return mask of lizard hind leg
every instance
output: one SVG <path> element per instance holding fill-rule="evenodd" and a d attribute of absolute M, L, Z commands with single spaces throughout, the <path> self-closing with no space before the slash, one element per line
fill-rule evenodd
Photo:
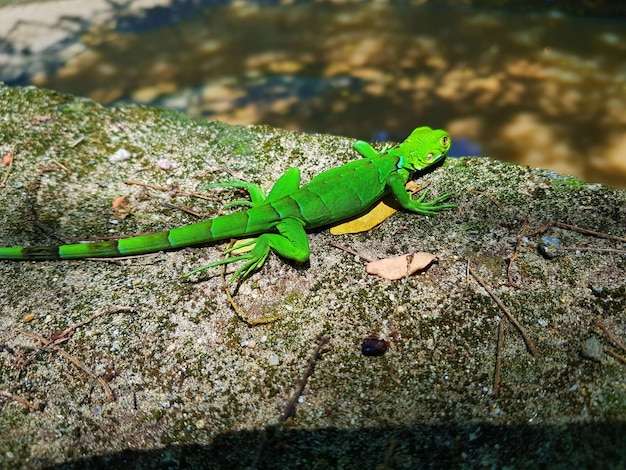
<path fill-rule="evenodd" d="M 310 253 L 310 248 L 306 232 L 305 233 L 303 221 L 293 218 L 287 218 L 278 223 L 276 227 L 279 233 L 267 233 L 259 236 L 256 240 L 248 243 L 255 245 L 250 252 L 223 260 L 228 263 L 239 260 L 245 260 L 244 264 L 236 270 L 230 280 L 231 283 L 238 279 L 245 279 L 255 270 L 261 267 L 266 260 L 271 250 L 282 257 L 293 260 L 299 263 L 304 263 L 309 259 Z"/>
<path fill-rule="evenodd" d="M 226 250 L 226 254 L 246 246 L 255 245 L 249 252 L 223 259 L 195 269 L 184 276 L 187 277 L 210 268 L 239 261 L 245 261 L 235 272 L 230 279 L 229 283 L 247 278 L 253 271 L 261 267 L 265 262 L 271 250 L 275 251 L 279 256 L 303 263 L 309 259 L 310 249 L 307 236 L 301 220 L 293 218 L 288 218 L 278 223 L 276 227 L 279 233 L 268 233 L 260 235 L 257 239 Z"/>
<path fill-rule="evenodd" d="M 245 279 L 256 269 L 263 265 L 271 249 L 281 256 L 300 262 L 308 261 L 310 251 L 303 220 L 293 218 L 287 218 L 277 223 L 275 227 L 279 233 L 266 233 L 251 241 L 226 250 L 226 255 L 245 246 L 255 245 L 249 252 L 234 256 L 199 267 L 184 276 L 187 277 L 210 268 L 239 261 L 245 261 L 243 265 L 235 271 L 230 280 L 231 284 L 235 279 Z M 283 174 L 275 183 L 267 196 L 258 185 L 240 180 L 234 180 L 222 183 L 215 183 L 204 186 L 203 190 L 218 187 L 228 187 L 245 189 L 249 192 L 251 201 L 236 201 L 225 206 L 230 207 L 234 205 L 245 205 L 253 207 L 266 203 L 270 203 L 288 196 L 297 190 L 300 184 L 300 170 L 293 166 Z"/>

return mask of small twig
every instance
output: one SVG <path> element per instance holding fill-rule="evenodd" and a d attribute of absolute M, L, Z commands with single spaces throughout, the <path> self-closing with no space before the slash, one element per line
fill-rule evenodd
<path fill-rule="evenodd" d="M 616 236 L 582 228 L 562 222 L 557 221 L 555 222 L 550 222 L 542 226 L 537 228 L 531 232 L 526 232 L 528 227 L 524 226 L 517 238 L 516 248 L 508 260 L 507 274 L 509 286 L 520 287 L 513 279 L 512 272 L 512 266 L 519 256 L 522 245 L 522 239 L 525 237 L 534 237 L 546 231 L 555 226 L 564 229 L 572 230 L 583 234 L 590 235 L 602 238 L 626 242 L 626 238 Z M 575 246 L 573 247 L 560 247 L 559 250 L 568 251 L 593 252 L 599 253 L 626 254 L 626 250 L 608 248 L 582 247 Z M 527 244 L 532 247 L 537 247 L 533 244 Z"/>
<path fill-rule="evenodd" d="M 626 242 L 626 238 L 600 232 L 590 230 L 579 227 L 558 221 L 553 224 L 559 227 L 572 230 L 581 233 L 598 237 L 608 239 L 624 242 Z"/>
<path fill-rule="evenodd" d="M 375 259 L 367 257 L 351 249 L 340 244 L 334 242 L 330 242 L 329 244 L 334 247 L 351 254 L 364 260 L 368 262 L 371 262 L 375 260 Z"/>
<path fill-rule="evenodd" d="M 55 334 L 52 342 L 55 344 L 65 341 L 71 337 L 77 329 L 89 323 L 97 318 L 105 315 L 118 313 L 123 312 L 130 312 L 138 310 L 132 307 L 115 306 L 101 311 L 94 314 L 88 318 L 81 321 L 75 324 L 70 326 L 64 330 Z"/>
<path fill-rule="evenodd" d="M 520 232 L 517 237 L 516 246 L 513 253 L 511 255 L 508 260 L 507 271 L 507 276 L 509 285 L 516 288 L 520 288 L 520 285 L 514 281 L 513 277 L 512 268 L 515 262 L 518 258 L 521 252 L 522 247 L 523 243 L 523 239 L 526 235 L 526 231 L 528 228 L 528 224 L 525 224 Z"/>
<path fill-rule="evenodd" d="M 626 357 L 620 355 L 613 351 L 609 348 L 605 347 L 603 347 L 603 351 L 607 354 L 611 356 L 615 359 L 622 363 L 626 364 Z"/>
<path fill-rule="evenodd" d="M 544 233 L 554 226 L 556 224 L 553 222 L 549 222 L 537 228 L 533 231 L 526 234 L 527 237 L 534 237 L 542 233 Z"/>
<path fill-rule="evenodd" d="M 198 218 L 202 218 L 205 216 L 190 208 L 180 206 L 166 202 L 165 201 L 164 205 L 169 208 L 177 210 L 188 214 Z"/>
<path fill-rule="evenodd" d="M 85 140 L 86 136 L 82 135 L 72 141 L 68 142 L 68 144 L 70 148 L 74 148 L 79 145 L 79 144 Z"/>
<path fill-rule="evenodd" d="M 404 280 L 407 281 L 411 273 L 411 265 L 413 261 L 414 257 L 414 253 L 410 253 L 406 255 L 407 270 L 406 273 Z"/>
<path fill-rule="evenodd" d="M 617 347 L 621 349 L 622 351 L 626 352 L 626 346 L 614 335 L 610 332 L 604 324 L 600 323 L 596 323 L 595 326 L 602 330 L 613 344 Z"/>
<path fill-rule="evenodd" d="M 16 330 L 20 333 L 30 337 L 40 342 L 45 346 L 54 350 L 66 359 L 91 377 L 96 379 L 103 387 L 107 397 L 107 401 L 113 401 L 114 397 L 113 393 L 108 384 L 105 380 L 98 376 L 84 363 L 71 355 L 51 341 L 36 334 L 25 330 Z"/>
<path fill-rule="evenodd" d="M 309 378 L 313 373 L 316 365 L 329 342 L 328 337 L 320 337 L 316 348 L 308 364 L 307 369 L 296 385 L 292 395 L 286 404 L 282 413 L 275 424 L 270 425 L 263 430 L 259 444 L 253 461 L 247 468 L 257 468 L 258 464 L 262 457 L 265 450 L 272 442 L 274 432 L 280 429 L 289 418 L 295 415 L 296 409 L 296 404 L 304 389 Z"/>
<path fill-rule="evenodd" d="M 507 277 L 509 286 L 520 289 L 520 284 L 514 280 L 513 267 L 515 262 L 519 256 L 520 252 L 516 246 L 514 253 L 508 258 L 507 267 Z"/>
<path fill-rule="evenodd" d="M 122 180 L 123 183 L 129 185 L 137 185 L 146 188 L 154 189 L 159 191 L 166 192 L 170 191 L 172 189 L 161 186 L 132 180 Z"/>
<path fill-rule="evenodd" d="M 283 412 L 279 418 L 278 422 L 281 424 L 285 422 L 289 418 L 295 416 L 297 402 L 305 388 L 309 378 L 313 373 L 316 365 L 330 340 L 326 337 L 320 337 L 317 345 L 308 364 L 307 368 L 303 375 L 296 385 L 292 395 L 286 404 Z"/>
<path fill-rule="evenodd" d="M 518 329 L 529 351 L 533 355 L 537 355 L 537 350 L 533 341 L 526 335 L 525 331 L 521 325 L 504 304 L 501 300 L 474 271 L 468 263 L 468 270 L 469 272 L 485 290 L 507 316 L 508 320 Z"/>
<path fill-rule="evenodd" d="M 55 159 L 50 160 L 57 166 L 63 170 L 67 175 L 71 175 L 71 173 L 72 173 L 70 169 L 61 163 L 57 160 Z"/>
<path fill-rule="evenodd" d="M 45 404 L 41 402 L 37 402 L 33 403 L 29 401 L 22 397 L 13 394 L 7 391 L 0 390 L 0 396 L 16 401 L 25 406 L 36 411 L 43 411 Z"/>

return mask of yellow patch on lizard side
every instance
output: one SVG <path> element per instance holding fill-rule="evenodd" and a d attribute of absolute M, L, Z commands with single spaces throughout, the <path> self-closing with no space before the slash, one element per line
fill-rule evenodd
<path fill-rule="evenodd" d="M 359 217 L 337 225 L 330 228 L 330 233 L 336 235 L 365 232 L 373 228 L 395 213 L 398 209 L 389 205 L 386 200 L 382 200 L 371 210 L 365 214 Z"/>
<path fill-rule="evenodd" d="M 244 239 L 237 240 L 233 246 L 233 250 L 230 253 L 233 255 L 238 255 L 249 252 L 255 247 L 255 243 L 247 244 L 254 241 L 257 238 L 248 238 Z M 246 246 L 239 246 L 244 245 Z"/>
<path fill-rule="evenodd" d="M 399 205 L 392 195 L 388 195 L 382 200 L 370 211 L 359 217 L 331 227 L 329 233 L 336 235 L 365 232 L 375 227 L 399 210 Z M 404 188 L 413 193 L 421 188 L 413 181 L 409 181 Z"/>

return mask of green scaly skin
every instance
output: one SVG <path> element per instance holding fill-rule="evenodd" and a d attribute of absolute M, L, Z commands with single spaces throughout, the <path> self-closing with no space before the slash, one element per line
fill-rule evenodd
<path fill-rule="evenodd" d="M 251 251 L 203 266 L 193 271 L 189 275 L 223 264 L 244 261 L 230 280 L 244 279 L 264 263 L 271 249 L 282 257 L 303 263 L 309 259 L 310 251 L 306 230 L 337 223 L 364 213 L 387 194 L 392 193 L 404 209 L 430 216 L 439 210 L 456 207 L 440 203 L 449 196 L 445 195 L 424 203 L 426 192 L 414 201 L 405 189 L 405 185 L 414 172 L 423 170 L 444 158 L 450 146 L 450 136 L 444 131 L 419 126 L 402 144 L 378 152 L 364 141 L 355 141 L 354 148 L 363 158 L 324 172 L 315 177 L 306 185 L 300 187 L 300 170 L 292 167 L 278 179 L 267 196 L 258 185 L 238 180 L 209 185 L 205 188 L 222 187 L 244 188 L 249 192 L 251 201 L 238 201 L 229 205 L 248 205 L 248 209 L 168 231 L 105 242 L 71 244 L 53 247 L 12 247 L 0 248 L 0 260 L 48 260 L 127 256 L 149 253 L 207 243 L 225 239 L 258 235 Z"/>

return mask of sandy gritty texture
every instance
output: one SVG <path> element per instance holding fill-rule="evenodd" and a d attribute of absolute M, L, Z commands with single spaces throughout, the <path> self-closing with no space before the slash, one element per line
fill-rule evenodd
<path fill-rule="evenodd" d="M 268 325 L 248 326 L 230 308 L 216 268 L 186 280 L 182 275 L 221 256 L 222 243 L 118 261 L 0 262 L 0 468 L 98 468 L 124 465 L 139 468 L 270 468 L 338 468 L 497 467 L 532 468 L 550 466 L 618 468 L 626 465 L 626 369 L 618 342 L 626 343 L 626 192 L 484 158 L 452 159 L 423 177 L 433 197 L 448 192 L 457 207 L 432 217 L 400 212 L 369 233 L 333 237 L 325 229 L 311 234 L 311 263 L 299 267 L 271 255 L 263 269 L 242 285 L 234 299 L 251 318 L 279 315 L 283 318 Z M 267 127 L 233 127 L 217 122 L 197 121 L 169 111 L 136 107 L 106 109 L 88 100 L 42 90 L 0 87 L 0 157 L 14 156 L 12 166 L 0 165 L 0 244 L 35 246 L 79 239 L 163 230 L 199 220 L 181 208 L 190 208 L 208 218 L 224 213 L 223 203 L 243 196 L 230 190 L 202 191 L 202 184 L 230 179 L 230 174 L 268 186 L 290 166 L 300 166 L 305 182 L 322 170 L 355 158 L 350 139 L 290 132 Z M 336 241 L 372 259 L 425 250 L 439 256 L 439 263 L 404 282 L 383 281 L 365 273 L 362 260 L 328 245 Z M 516 328 L 505 322 L 498 387 L 494 397 L 496 347 L 502 311 L 468 272 L 468 264 L 517 319 L 538 351 L 533 357 Z M 361 355 L 363 337 L 388 333 L 389 350 L 382 358 Z M 559 222 L 623 238 L 609 239 L 580 232 L 563 225 L 546 227 L 548 222 Z M 129 200 L 114 212 L 112 202 L 122 196 Z M 57 343 L 46 349 L 35 335 Z M 90 319 L 61 338 L 60 332 Z M 129 179 L 154 187 L 124 184 Z M 315 356 L 322 337 L 329 341 Z M 115 398 L 107 399 L 106 384 Z M 190 193 L 212 196 L 203 200 Z"/>

